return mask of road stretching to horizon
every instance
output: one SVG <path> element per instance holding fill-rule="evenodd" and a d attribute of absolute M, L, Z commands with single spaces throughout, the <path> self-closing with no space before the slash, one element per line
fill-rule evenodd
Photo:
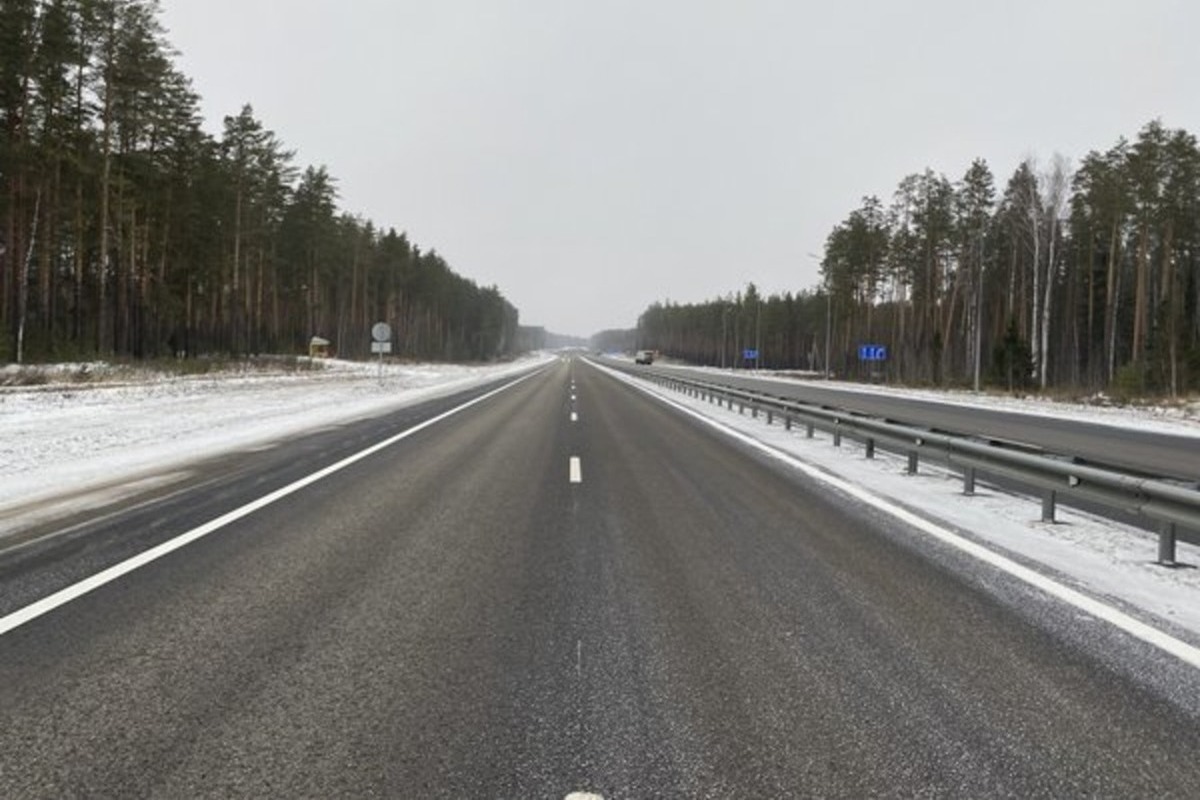
<path fill-rule="evenodd" d="M 559 797 L 586 791 L 606 798 L 868 796 L 1195 797 L 1200 783 L 1200 670 L 764 457 L 582 360 L 565 358 L 501 389 L 499 384 L 201 466 L 189 487 L 87 520 L 0 553 L 0 649 L 0 797 Z M 86 592 L 79 582 L 191 532 L 196 539 Z M 75 598 L 42 613 L 23 611 L 56 591 Z M 343 460 L 383 441 L 388 444 L 351 462 Z"/>

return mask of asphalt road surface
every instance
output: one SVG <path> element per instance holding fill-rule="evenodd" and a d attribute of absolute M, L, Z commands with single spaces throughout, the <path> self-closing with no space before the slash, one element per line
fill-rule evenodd
<path fill-rule="evenodd" d="M 1200 671 L 789 471 L 591 366 L 563 361 L 251 512 L 149 563 L 0 635 L 0 797 L 350 797 L 561 798 L 578 791 L 610 797 L 1196 797 L 1200 787 Z M 245 458 L 224 480 L 211 467 L 195 485 L 0 554 L 0 615 L 75 582 L 448 410 L 460 398 L 332 431 Z"/>
<path fill-rule="evenodd" d="M 657 364 L 650 369 L 813 404 L 848 410 L 918 426 L 967 435 L 978 435 L 1031 445 L 1059 455 L 1078 457 L 1093 463 L 1121 467 L 1151 475 L 1169 477 L 1188 482 L 1200 482 L 1200 446 L 1195 438 L 1029 414 L 1014 413 L 997 409 L 936 402 L 883 394 L 857 392 L 823 386 L 821 381 L 779 381 L 732 373 L 718 373 Z"/>

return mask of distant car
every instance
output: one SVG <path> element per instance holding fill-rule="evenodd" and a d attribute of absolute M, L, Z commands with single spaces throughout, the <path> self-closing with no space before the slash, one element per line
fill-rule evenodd
<path fill-rule="evenodd" d="M 654 357 L 653 351 L 647 350 L 640 350 L 636 352 L 635 363 L 641 365 L 649 365 L 653 363 Z"/>

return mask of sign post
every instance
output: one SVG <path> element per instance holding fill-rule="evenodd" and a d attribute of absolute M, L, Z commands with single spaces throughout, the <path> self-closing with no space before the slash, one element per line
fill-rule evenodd
<path fill-rule="evenodd" d="M 377 322 L 372 328 L 372 342 L 371 347 L 372 353 L 379 353 L 379 364 L 378 373 L 381 386 L 383 382 L 382 372 L 383 362 L 383 354 L 391 352 L 391 338 L 392 334 L 390 326 L 385 322 Z"/>
<path fill-rule="evenodd" d="M 888 349 L 885 345 L 871 344 L 859 345 L 859 358 L 861 362 L 866 362 L 869 366 L 874 363 L 886 361 L 888 356 Z M 868 369 L 869 377 L 874 378 L 873 370 Z"/>

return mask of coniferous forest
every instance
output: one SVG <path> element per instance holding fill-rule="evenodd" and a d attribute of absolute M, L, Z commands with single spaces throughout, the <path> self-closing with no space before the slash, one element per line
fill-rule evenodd
<path fill-rule="evenodd" d="M 1153 121 L 1130 140 L 1122 138 L 1107 150 L 1088 152 L 1076 165 L 1059 155 L 1042 164 L 1028 159 L 1000 187 L 985 161 L 977 158 L 956 182 L 929 169 L 903 178 L 888 201 L 869 195 L 829 233 L 820 262 L 823 281 L 813 290 L 762 297 L 753 284 L 737 294 L 696 305 L 654 304 L 639 319 L 639 345 L 705 364 L 808 369 L 844 377 L 945 385 L 1067 389 L 1174 395 L 1200 392 L 1200 153 L 1195 135 Z M 885 361 L 861 361 L 860 346 L 871 344 L 888 348 Z M 745 361 L 746 350 L 758 350 L 758 361 Z"/>
<path fill-rule="evenodd" d="M 371 322 L 391 322 L 397 355 L 425 359 L 482 360 L 511 354 L 517 347 L 518 311 L 494 288 L 482 288 L 455 273 L 434 250 L 422 251 L 403 234 L 339 210 L 336 180 L 321 166 L 300 167 L 282 138 L 255 116 L 250 104 L 226 118 L 219 138 L 205 133 L 191 81 L 176 68 L 155 0 L 0 0 L 0 330 L 0 362 L 95 357 L 302 352 L 313 335 L 329 339 L 338 353 L 353 357 L 369 352 Z"/>

